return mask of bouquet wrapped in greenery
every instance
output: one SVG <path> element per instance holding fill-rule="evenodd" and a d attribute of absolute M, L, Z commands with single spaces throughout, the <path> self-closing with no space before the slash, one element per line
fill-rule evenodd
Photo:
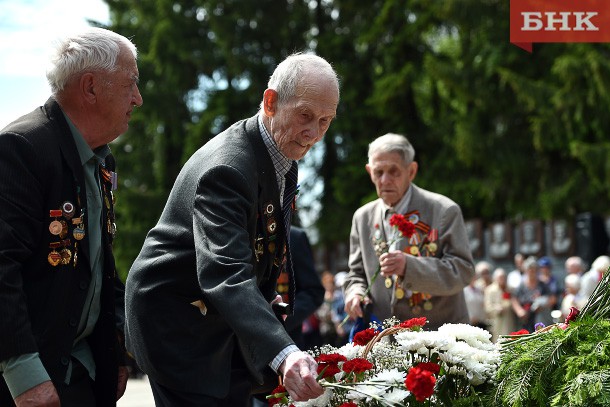
<path fill-rule="evenodd" d="M 500 358 L 497 346 L 490 341 L 491 334 L 485 330 L 465 324 L 445 324 L 436 331 L 425 331 L 426 318 L 415 318 L 401 323 L 395 319 L 388 319 L 379 327 L 374 325 L 356 335 L 353 342 L 339 348 L 326 345 L 311 352 L 318 362 L 318 381 L 325 389 L 325 393 L 316 399 L 305 402 L 295 402 L 290 399 L 282 386 L 278 387 L 269 398 L 271 406 L 325 406 L 337 407 L 376 406 L 484 406 L 482 396 L 487 388 L 492 386 Z"/>
<path fill-rule="evenodd" d="M 501 354 L 501 364 L 497 374 L 497 385 L 490 394 L 488 401 L 488 405 L 517 407 L 524 406 L 610 406 L 610 272 L 606 272 L 580 313 L 574 308 L 565 322 L 549 326 L 530 334 L 506 336 L 501 338 L 500 344 Z"/>

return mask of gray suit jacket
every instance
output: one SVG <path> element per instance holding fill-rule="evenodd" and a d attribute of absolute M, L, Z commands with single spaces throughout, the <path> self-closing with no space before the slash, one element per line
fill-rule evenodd
<path fill-rule="evenodd" d="M 285 237 L 275 171 L 259 131 L 256 116 L 235 124 L 200 148 L 188 161 L 178 176 L 160 220 L 147 236 L 142 249 L 131 269 L 126 282 L 127 346 L 144 372 L 157 382 L 171 389 L 222 398 L 228 394 L 232 366 L 246 366 L 259 384 L 269 362 L 285 347 L 293 342 L 268 304 L 274 298 L 276 281 L 279 273 L 277 265 L 282 256 Z M 204 316 L 191 302 L 202 301 L 208 309 Z M 254 247 L 262 248 L 262 252 L 255 254 Z"/>
<path fill-rule="evenodd" d="M 470 281 L 474 274 L 474 267 L 461 210 L 457 204 L 445 196 L 424 190 L 412 184 L 413 192 L 407 213 L 415 210 L 419 211 L 419 218 L 433 229 L 438 230 L 437 251 L 428 257 L 408 255 L 407 259 L 406 272 L 401 285 L 407 294 L 401 301 L 395 298 L 393 289 L 385 288 L 383 276 L 379 276 L 374 283 L 369 294 L 373 302 L 372 313 L 381 320 L 394 316 L 403 320 L 424 316 L 428 319 L 427 329 L 435 329 L 445 323 L 468 323 L 469 318 L 462 290 Z M 358 294 L 363 295 L 379 265 L 379 261 L 374 249 L 373 238 L 376 224 L 380 225 L 383 217 L 384 205 L 380 198 L 358 209 L 354 214 L 350 236 L 349 272 L 345 285 L 345 295 Z M 422 308 L 420 313 L 414 313 L 407 297 L 410 292 L 430 293 L 432 309 L 426 310 Z M 401 248 L 408 246 L 408 242 L 404 239 L 399 242 Z"/>

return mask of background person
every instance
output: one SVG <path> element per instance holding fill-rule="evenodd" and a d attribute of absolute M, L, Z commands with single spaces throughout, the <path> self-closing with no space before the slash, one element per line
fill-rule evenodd
<path fill-rule="evenodd" d="M 395 316 L 402 320 L 424 316 L 430 321 L 426 328 L 435 329 L 445 323 L 468 323 L 469 319 L 463 291 L 474 275 L 474 266 L 460 207 L 448 197 L 422 189 L 412 183 L 418 170 L 414 149 L 405 136 L 390 133 L 376 139 L 369 145 L 368 162 L 365 167 L 371 178 L 379 198 L 358 209 L 353 217 L 350 239 L 349 272 L 345 284 L 345 309 L 352 319 L 364 317 L 363 302 L 371 303 L 371 313 L 380 320 Z M 393 213 L 405 214 L 415 224 L 416 232 L 411 239 L 402 239 L 393 251 L 377 256 L 374 245 L 377 235 L 387 242 L 390 236 L 389 217 Z M 379 265 L 382 273 L 374 283 L 366 300 L 364 296 Z"/>
<path fill-rule="evenodd" d="M 101 28 L 93 28 L 64 38 L 57 44 L 47 76 L 53 96 L 42 106 L 10 124 L 0 132 L 0 338 L 0 406 L 12 406 L 14 402 L 19 406 L 114 406 L 124 392 L 128 375 L 122 341 L 124 317 L 123 286 L 117 277 L 111 245 L 115 233 L 112 189 L 116 186 L 114 162 L 107 144 L 126 131 L 134 107 L 143 104 L 137 85 L 139 75 L 136 63 L 136 46 L 123 36 Z"/>
<path fill-rule="evenodd" d="M 157 406 L 248 406 L 253 385 L 263 385 L 265 372 L 281 374 L 286 388 L 294 400 L 301 401 L 322 395 L 323 390 L 316 380 L 318 366 L 310 355 L 298 349 L 270 305 L 282 299 L 276 292 L 276 282 L 281 272 L 289 272 L 289 307 L 294 308 L 294 278 L 292 274 L 291 250 L 286 241 L 297 187 L 296 163 L 324 136 L 336 114 L 339 97 L 338 77 L 328 62 L 315 55 L 297 54 L 288 57 L 277 66 L 268 83 L 258 114 L 236 123 L 201 147 L 186 163 L 177 178 L 159 222 L 149 233 L 129 273 L 126 284 L 127 344 L 143 371 L 148 374 Z"/>

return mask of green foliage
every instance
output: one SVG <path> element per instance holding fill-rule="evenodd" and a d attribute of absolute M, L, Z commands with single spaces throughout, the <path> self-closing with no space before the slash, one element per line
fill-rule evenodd
<path fill-rule="evenodd" d="M 341 100 L 336 118 L 315 157 L 307 157 L 304 164 L 312 175 L 303 182 L 302 201 L 319 204 L 316 223 L 320 244 L 332 247 L 347 240 L 354 210 L 376 196 L 365 169 L 368 142 L 389 131 L 407 135 L 414 145 L 420 170 L 415 182 L 422 187 L 445 194 L 461 205 L 464 215 L 492 221 L 530 217 L 546 219 L 572 216 L 580 212 L 606 213 L 610 191 L 605 185 L 610 175 L 609 144 L 610 116 L 605 113 L 610 100 L 610 61 L 608 44 L 536 44 L 531 55 L 509 43 L 509 2 L 502 0 L 407 0 L 342 1 L 206 0 L 107 0 L 111 16 L 110 28 L 133 38 L 139 49 L 140 87 L 145 104 L 134 113 L 129 132 L 113 144 L 122 185 L 117 193 L 123 223 L 127 218 L 129 238 L 119 240 L 126 229 L 119 224 L 118 244 L 134 247 L 117 248 L 121 267 L 128 267 L 146 230 L 157 220 L 162 202 L 182 165 L 197 148 L 233 122 L 255 114 L 270 73 L 281 59 L 294 51 L 314 51 L 332 62 L 341 78 Z M 141 208 L 136 195 L 154 196 L 154 205 Z"/>
<path fill-rule="evenodd" d="M 553 326 L 545 330 L 515 338 L 504 339 L 501 345 L 501 363 L 496 375 L 497 386 L 488 394 L 489 401 L 495 406 L 607 406 L 610 400 L 610 293 L 608 289 L 610 282 L 610 273 L 605 273 L 604 277 L 590 297 L 587 304 L 575 320 L 571 321 L 567 327 Z"/>

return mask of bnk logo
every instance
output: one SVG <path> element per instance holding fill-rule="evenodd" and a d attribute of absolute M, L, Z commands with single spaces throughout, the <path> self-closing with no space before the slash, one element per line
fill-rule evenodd
<path fill-rule="evenodd" d="M 599 31 L 599 27 L 594 24 L 591 19 L 599 14 L 598 12 L 522 12 L 523 22 L 522 30 L 527 31 L 538 31 L 542 30 L 549 31 L 554 31 L 558 30 L 563 31 Z"/>
<path fill-rule="evenodd" d="M 532 44 L 536 42 L 542 43 L 575 42 L 610 42 L 610 1 L 606 0 L 510 0 L 510 42 L 532 53 Z"/>

